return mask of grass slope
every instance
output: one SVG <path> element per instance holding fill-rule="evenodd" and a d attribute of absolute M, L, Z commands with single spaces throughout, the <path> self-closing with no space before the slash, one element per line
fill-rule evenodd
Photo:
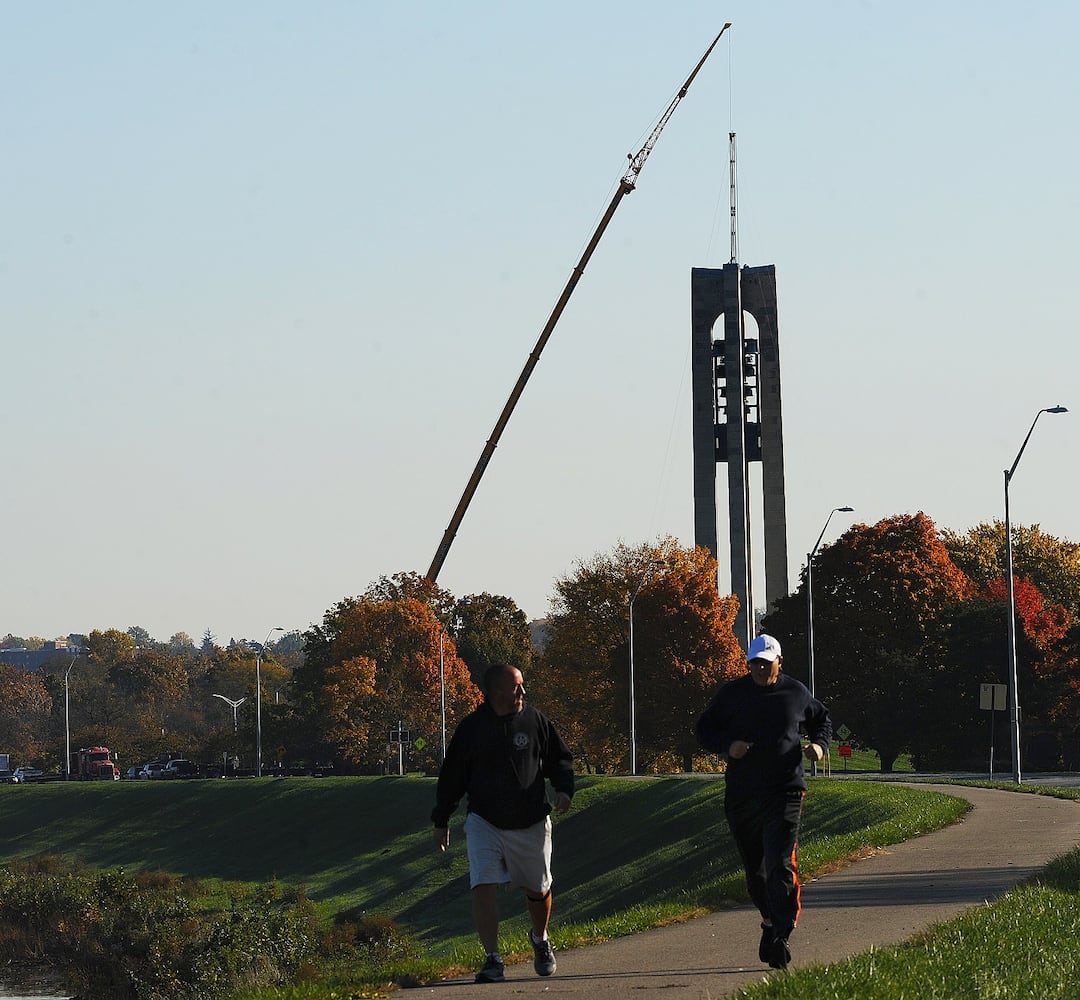
<path fill-rule="evenodd" d="M 0 860 L 43 854 L 61 854 L 98 867 L 122 867 L 130 871 L 164 871 L 202 880 L 279 881 L 302 886 L 329 913 L 348 907 L 387 913 L 409 926 L 433 953 L 451 956 L 474 945 L 460 809 L 453 823 L 451 849 L 443 855 L 433 849 L 428 818 L 434 791 L 431 779 L 387 777 L 132 783 L 85 783 L 0 786 Z M 557 945 L 627 933 L 743 896 L 742 879 L 722 814 L 723 782 L 714 778 L 674 777 L 650 779 L 583 778 L 571 813 L 555 821 L 555 870 L 559 900 Z M 954 821 L 967 807 L 965 802 L 936 793 L 871 782 L 832 782 L 821 778 L 810 781 L 801 848 L 801 869 L 808 875 L 867 846 L 892 843 Z M 525 925 L 517 898 L 506 903 L 506 935 L 522 936 Z"/>

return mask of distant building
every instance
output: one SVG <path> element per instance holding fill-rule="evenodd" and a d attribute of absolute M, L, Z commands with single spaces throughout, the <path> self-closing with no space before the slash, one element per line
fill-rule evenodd
<path fill-rule="evenodd" d="M 50 666 L 68 665 L 71 657 L 85 654 L 85 649 L 74 643 L 70 638 L 66 644 L 62 641 L 46 641 L 40 649 L 17 648 L 13 649 L 0 649 L 0 663 L 9 664 L 27 672 L 39 672 Z"/>

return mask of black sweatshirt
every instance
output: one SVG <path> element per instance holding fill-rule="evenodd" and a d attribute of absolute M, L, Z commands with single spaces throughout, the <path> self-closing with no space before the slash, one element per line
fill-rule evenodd
<path fill-rule="evenodd" d="M 707 750 L 725 755 L 734 741 L 741 740 L 754 744 L 742 759 L 727 761 L 725 797 L 730 803 L 752 797 L 806 788 L 799 729 L 803 724 L 810 741 L 828 749 L 832 729 L 829 713 L 801 682 L 782 673 L 773 685 L 759 686 L 749 674 L 724 684 L 714 696 L 697 723 L 696 731 L 699 744 Z"/>
<path fill-rule="evenodd" d="M 497 716 L 486 701 L 460 723 L 451 740 L 437 782 L 435 807 L 430 816 L 436 828 L 446 827 L 461 798 L 468 794 L 468 809 L 500 829 L 521 829 L 534 825 L 551 812 L 544 779 L 550 780 L 555 790 L 572 797 L 574 790 L 574 773 L 571 753 L 548 719 L 540 712 L 530 706 L 508 716 Z"/>

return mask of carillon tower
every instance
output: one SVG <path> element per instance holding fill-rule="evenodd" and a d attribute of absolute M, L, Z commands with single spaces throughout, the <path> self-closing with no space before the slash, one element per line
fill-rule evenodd
<path fill-rule="evenodd" d="M 775 266 L 740 267 L 737 262 L 735 134 L 731 132 L 731 261 L 720 269 L 692 268 L 691 279 L 692 372 L 695 541 L 722 562 L 718 546 L 717 465 L 727 465 L 731 592 L 740 603 L 734 634 L 746 650 L 754 633 L 754 605 L 752 551 L 752 506 L 749 467 L 753 461 L 761 464 L 761 512 L 764 538 L 766 606 L 788 593 L 787 545 L 780 376 Z M 744 315 L 754 318 L 758 336 L 746 337 Z"/>

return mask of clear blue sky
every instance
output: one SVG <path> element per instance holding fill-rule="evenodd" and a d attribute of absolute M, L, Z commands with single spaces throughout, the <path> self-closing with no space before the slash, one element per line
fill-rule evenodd
<path fill-rule="evenodd" d="M 693 543 L 689 376 L 689 269 L 728 261 L 728 131 L 738 132 L 741 263 L 777 266 L 792 582 L 833 506 L 852 505 L 860 522 L 922 509 L 941 526 L 960 530 L 1002 515 L 1003 479 L 1038 408 L 1063 403 L 1074 412 L 1041 418 L 1011 487 L 1013 520 L 1080 541 L 1080 343 L 1075 310 L 1080 6 L 1074 3 L 707 2 L 272 2 L 147 4 L 101 1 L 0 6 L 2 427 L 5 461 L 0 500 L 0 634 L 45 635 L 140 624 L 161 640 L 179 631 L 261 639 L 269 627 L 303 628 L 383 574 L 425 569 L 524 360 L 627 163 L 724 21 L 734 22 L 658 142 L 634 193 L 623 202 L 525 391 L 438 581 L 458 596 L 485 591 L 512 596 L 531 618 L 545 615 L 554 580 L 592 554 L 670 534 Z M 849 525 L 836 515 L 827 541 Z"/>

